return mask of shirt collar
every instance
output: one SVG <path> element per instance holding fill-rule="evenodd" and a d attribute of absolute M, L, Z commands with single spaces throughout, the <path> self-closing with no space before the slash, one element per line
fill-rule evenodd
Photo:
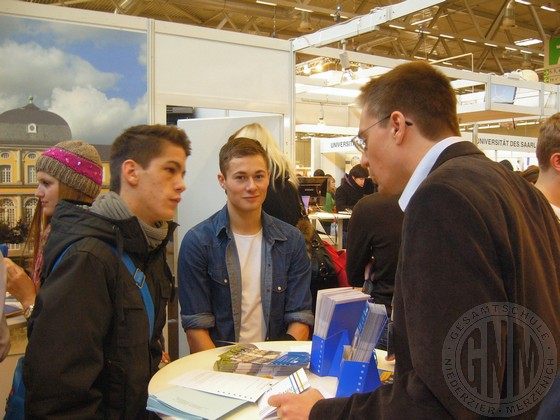
<path fill-rule="evenodd" d="M 399 205 L 404 213 L 410 200 L 420 185 L 427 177 L 436 161 L 444 150 L 451 145 L 465 140 L 461 137 L 457 137 L 450 137 L 435 143 L 434 144 L 422 159 L 417 166 L 407 184 L 399 200 Z"/>

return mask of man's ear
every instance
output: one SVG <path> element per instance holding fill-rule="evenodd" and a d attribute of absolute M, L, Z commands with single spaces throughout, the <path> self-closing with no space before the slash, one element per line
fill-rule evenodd
<path fill-rule="evenodd" d="M 552 168 L 557 172 L 560 173 L 560 152 L 556 152 L 558 153 L 553 153 L 550 159 L 550 163 Z"/>
<path fill-rule="evenodd" d="M 406 120 L 403 114 L 399 111 L 394 111 L 391 115 L 389 119 L 389 127 L 391 135 L 397 144 L 401 144 L 405 136 L 405 132 L 407 128 Z"/>
<path fill-rule="evenodd" d="M 139 175 L 138 171 L 140 168 L 139 164 L 132 159 L 128 159 L 123 162 L 121 168 L 121 178 L 125 181 L 132 186 L 137 186 L 139 182 Z"/>
<path fill-rule="evenodd" d="M 226 190 L 225 182 L 225 178 L 223 174 L 222 173 L 218 173 L 217 178 L 221 187 L 225 190 Z"/>

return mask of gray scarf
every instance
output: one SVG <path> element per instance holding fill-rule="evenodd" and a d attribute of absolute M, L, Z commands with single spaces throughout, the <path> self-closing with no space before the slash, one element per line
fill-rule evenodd
<path fill-rule="evenodd" d="M 116 193 L 112 191 L 99 197 L 93 204 L 91 208 L 93 212 L 115 220 L 124 220 L 129 219 L 135 216 L 130 210 L 120 196 Z M 155 227 L 148 225 L 138 218 L 137 218 L 147 240 L 148 245 L 150 249 L 154 249 L 161 244 L 163 240 L 167 237 L 168 231 L 168 226 L 167 222 L 161 221 L 157 223 Z"/>

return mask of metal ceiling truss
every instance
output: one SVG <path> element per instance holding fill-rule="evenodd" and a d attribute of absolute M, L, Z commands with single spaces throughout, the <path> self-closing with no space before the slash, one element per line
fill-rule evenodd
<path fill-rule="evenodd" d="M 325 39 L 325 30 L 336 31 L 353 26 L 355 30 L 344 33 L 349 49 L 389 57 L 440 60 L 446 56 L 458 56 L 471 52 L 472 58 L 453 59 L 452 66 L 470 69 L 473 64 L 476 71 L 499 73 L 527 67 L 537 70 L 544 66 L 544 43 L 521 48 L 514 43 L 529 37 L 545 40 L 560 33 L 560 2 L 556 0 L 527 0 L 530 4 L 513 3 L 509 0 L 443 0 L 439 1 L 411 0 L 400 2 L 396 0 L 265 0 L 270 4 L 260 4 L 253 0 L 19 0 L 24 1 L 112 13 L 118 13 L 233 31 L 294 40 L 297 51 L 312 45 L 340 46 L 341 35 Z M 509 3 L 508 18 L 513 19 L 513 25 L 504 25 L 504 19 Z M 309 25 L 300 25 L 303 14 L 308 14 Z M 297 54 L 297 60 L 306 60 L 305 54 Z M 397 25 L 405 29 L 396 30 L 389 25 Z M 338 10 L 340 22 L 336 23 Z"/>

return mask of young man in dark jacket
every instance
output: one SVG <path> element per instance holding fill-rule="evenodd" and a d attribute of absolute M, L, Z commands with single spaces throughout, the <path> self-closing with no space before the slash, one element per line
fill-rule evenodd
<path fill-rule="evenodd" d="M 549 204 L 539 191 L 516 174 L 488 158 L 473 144 L 461 139 L 456 112 L 456 96 L 447 78 L 427 63 L 419 61 L 401 65 L 364 86 L 360 99 L 363 106 L 359 134 L 354 140 L 364 154 L 381 193 L 402 194 L 399 203 L 405 213 L 400 254 L 396 275 L 393 308 L 394 347 L 396 360 L 394 384 L 381 386 L 372 392 L 325 400 L 316 389 L 297 396 L 283 395 L 271 397 L 269 403 L 278 407 L 281 418 L 340 419 L 344 418 L 429 419 L 498 417 L 534 418 L 555 377 L 558 364 L 560 288 L 560 227 Z"/>
<path fill-rule="evenodd" d="M 148 417 L 146 407 L 148 382 L 158 368 L 162 353 L 160 341 L 166 318 L 166 306 L 171 296 L 173 283 L 172 275 L 166 262 L 165 249 L 175 229 L 172 219 L 185 187 L 183 179 L 187 157 L 190 153 L 190 143 L 183 131 L 174 127 L 155 125 L 142 125 L 126 129 L 113 143 L 111 154 L 111 192 L 97 199 L 90 208 L 77 203 L 60 201 L 51 222 L 52 230 L 45 248 L 42 284 L 28 327 L 29 340 L 24 365 L 24 382 L 27 388 L 25 408 L 27 418 L 114 418 L 139 419 Z M 143 272 L 153 306 L 153 332 L 150 337 L 149 305 L 145 304 L 138 287 L 121 258 L 123 251 L 130 256 L 135 266 Z"/>

